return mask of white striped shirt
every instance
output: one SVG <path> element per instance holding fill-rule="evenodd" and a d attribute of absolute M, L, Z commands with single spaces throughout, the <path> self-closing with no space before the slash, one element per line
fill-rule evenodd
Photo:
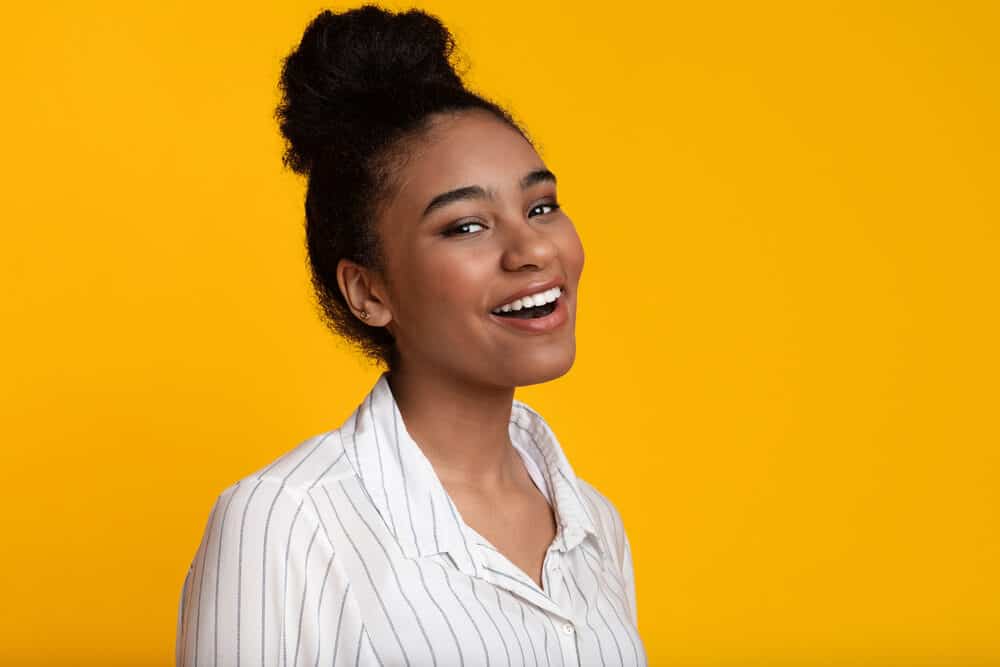
<path fill-rule="evenodd" d="M 508 432 L 534 481 L 553 506 L 558 530 L 545 556 L 541 587 L 464 522 L 424 453 L 408 434 L 384 373 L 340 428 L 311 437 L 258 472 L 248 475 L 223 491 L 212 508 L 202 540 L 185 579 L 179 605 L 176 652 L 177 666 L 262 665 L 507 666 L 542 665 L 548 667 L 646 665 L 646 654 L 638 632 L 631 548 L 618 512 L 604 496 L 574 474 L 551 429 L 536 411 L 515 398 Z"/>

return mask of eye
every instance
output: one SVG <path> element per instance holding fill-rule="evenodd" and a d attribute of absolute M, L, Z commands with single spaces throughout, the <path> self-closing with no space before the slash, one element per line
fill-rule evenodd
<path fill-rule="evenodd" d="M 541 208 L 548 208 L 552 210 L 544 212 L 539 215 L 543 215 L 554 212 L 559 209 L 560 209 L 560 205 L 555 201 L 545 202 L 536 205 L 532 207 L 531 211 Z"/>
<path fill-rule="evenodd" d="M 467 235 L 473 233 L 460 231 L 471 226 L 485 227 L 480 223 L 475 221 L 466 221 L 468 222 L 461 223 L 445 230 L 442 234 L 446 236 Z"/>

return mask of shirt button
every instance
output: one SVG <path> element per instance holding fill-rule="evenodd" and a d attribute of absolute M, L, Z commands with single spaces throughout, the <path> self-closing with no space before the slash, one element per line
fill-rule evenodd
<path fill-rule="evenodd" d="M 573 625 L 569 623 L 566 623 L 562 625 L 562 627 L 563 631 L 568 635 L 573 634 L 574 630 L 574 629 Z"/>

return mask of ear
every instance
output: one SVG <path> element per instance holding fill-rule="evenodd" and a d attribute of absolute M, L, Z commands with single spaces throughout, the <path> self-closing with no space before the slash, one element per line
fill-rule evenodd
<path fill-rule="evenodd" d="M 341 258 L 338 263 L 336 272 L 338 285 L 354 315 L 365 324 L 373 326 L 386 326 L 392 319 L 392 314 L 384 296 L 383 283 L 370 269 L 345 258 Z M 363 310 L 368 313 L 368 318 L 362 318 L 360 314 Z"/>

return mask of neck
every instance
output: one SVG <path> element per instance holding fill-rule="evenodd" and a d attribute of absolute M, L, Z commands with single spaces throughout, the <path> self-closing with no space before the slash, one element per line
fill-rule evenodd
<path fill-rule="evenodd" d="M 421 368 L 419 372 L 399 367 L 390 373 L 387 378 L 407 430 L 431 463 L 443 484 L 489 491 L 511 486 L 518 480 L 518 455 L 512 448 L 508 431 L 515 387 L 483 385 L 450 375 Z"/>

